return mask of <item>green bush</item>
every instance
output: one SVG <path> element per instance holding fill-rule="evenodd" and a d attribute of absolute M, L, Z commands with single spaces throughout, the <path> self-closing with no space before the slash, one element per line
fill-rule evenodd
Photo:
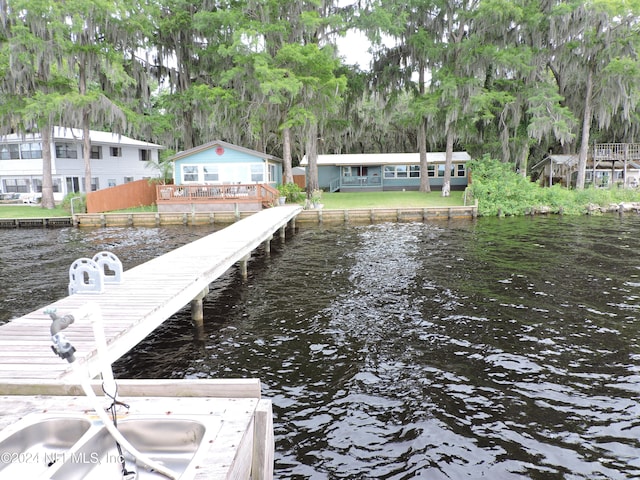
<path fill-rule="evenodd" d="M 580 190 L 567 189 L 558 184 L 551 187 L 543 187 L 514 172 L 511 165 L 486 156 L 479 160 L 470 162 L 470 168 L 472 181 L 469 187 L 474 198 L 478 200 L 478 214 L 484 216 L 523 215 L 544 209 L 553 213 L 576 214 L 583 214 L 587 212 L 590 205 L 597 205 L 603 207 L 624 202 L 640 202 L 640 192 L 634 189 L 612 188 L 596 188 L 592 187 Z"/>
<path fill-rule="evenodd" d="M 73 213 L 86 213 L 86 195 L 78 193 L 68 193 L 63 199 L 60 205 L 60 207 L 69 212 L 71 212 L 71 200 L 79 197 L 79 199 L 73 201 Z"/>
<path fill-rule="evenodd" d="M 286 201 L 290 203 L 297 203 L 301 201 L 305 198 L 303 190 L 295 183 L 289 183 L 277 186 L 281 196 L 286 197 Z"/>

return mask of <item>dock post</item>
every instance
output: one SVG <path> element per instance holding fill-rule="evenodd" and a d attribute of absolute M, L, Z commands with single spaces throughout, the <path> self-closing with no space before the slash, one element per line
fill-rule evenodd
<path fill-rule="evenodd" d="M 286 225 L 285 225 L 280 228 L 280 238 L 281 242 L 284 242 L 286 237 Z"/>
<path fill-rule="evenodd" d="M 204 319 L 203 312 L 203 300 L 205 296 L 209 293 L 209 288 L 208 286 L 200 292 L 191 302 L 191 314 L 192 320 L 197 331 L 199 332 L 203 331 L 203 323 Z"/>
<path fill-rule="evenodd" d="M 240 268 L 242 279 L 246 281 L 248 277 L 248 273 L 247 264 L 248 260 L 251 258 L 251 254 L 248 254 L 240 260 Z"/>
<path fill-rule="evenodd" d="M 264 241 L 264 247 L 265 253 L 268 257 L 270 255 L 271 249 L 271 242 L 273 238 L 272 234 L 271 236 Z"/>

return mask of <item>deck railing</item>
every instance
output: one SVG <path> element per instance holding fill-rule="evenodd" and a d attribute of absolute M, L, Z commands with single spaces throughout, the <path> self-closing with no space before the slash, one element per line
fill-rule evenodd
<path fill-rule="evenodd" d="M 640 144 L 636 143 L 607 143 L 603 144 L 594 144 L 592 153 L 595 160 L 610 160 L 608 161 L 617 160 L 640 160 Z"/>
<path fill-rule="evenodd" d="M 276 204 L 279 195 L 278 190 L 271 186 L 266 184 L 226 184 L 222 185 L 157 185 L 157 200 L 158 204 L 177 203 L 240 203 L 259 202 L 263 204 Z"/>
<path fill-rule="evenodd" d="M 158 203 L 204 203 L 255 202 L 276 204 L 278 197 L 278 190 L 269 185 L 261 183 L 251 183 L 249 184 L 217 185 L 158 185 Z"/>

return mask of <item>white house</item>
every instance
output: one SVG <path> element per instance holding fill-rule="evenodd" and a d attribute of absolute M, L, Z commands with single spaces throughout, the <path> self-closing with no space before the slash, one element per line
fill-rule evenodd
<path fill-rule="evenodd" d="M 152 167 L 158 163 L 158 153 L 162 146 L 107 132 L 90 130 L 91 148 L 91 161 L 92 191 L 155 176 L 158 172 Z M 0 137 L 0 194 L 7 195 L 18 194 L 23 198 L 40 197 L 42 189 L 43 166 L 41 134 L 13 134 Z M 54 197 L 57 202 L 69 193 L 85 192 L 84 185 L 85 167 L 83 157 L 83 142 L 81 130 L 54 126 L 51 150 Z"/>

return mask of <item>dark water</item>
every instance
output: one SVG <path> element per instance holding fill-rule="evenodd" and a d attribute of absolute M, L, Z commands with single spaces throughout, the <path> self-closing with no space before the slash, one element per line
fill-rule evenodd
<path fill-rule="evenodd" d="M 640 352 L 637 323 L 640 309 L 640 216 L 611 217 L 487 219 L 476 222 L 395 224 L 300 229 L 283 244 L 274 241 L 270 257 L 259 251 L 249 264 L 249 279 L 244 283 L 235 269 L 216 282 L 205 302 L 206 340 L 194 342 L 187 309 L 169 321 L 114 367 L 119 378 L 171 378 L 260 377 L 264 395 L 274 401 L 276 440 L 276 479 L 382 478 L 597 479 L 640 478 Z M 154 229 L 38 230 L 0 231 L 0 321 L 25 313 L 67 293 L 67 269 L 73 260 L 106 249 L 118 254 L 126 268 L 211 231 L 211 229 Z"/>

